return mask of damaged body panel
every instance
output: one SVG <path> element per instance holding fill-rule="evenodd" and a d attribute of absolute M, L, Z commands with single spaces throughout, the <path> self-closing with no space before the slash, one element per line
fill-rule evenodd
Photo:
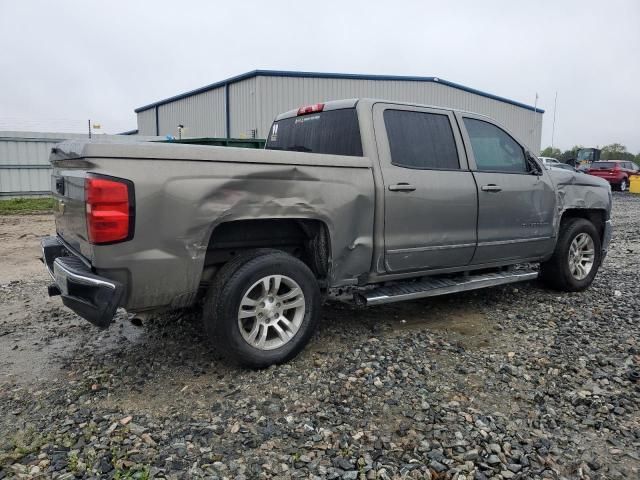
<path fill-rule="evenodd" d="M 550 169 L 549 174 L 556 187 L 557 197 L 558 202 L 557 206 L 560 216 L 566 209 L 594 209 L 601 210 L 606 213 L 606 219 L 608 220 L 610 216 L 611 204 L 612 198 L 610 186 L 606 180 L 580 173 L 558 169 Z"/>
<path fill-rule="evenodd" d="M 555 230 L 557 234 L 560 227 L 561 219 L 571 215 L 576 215 L 588 218 L 599 228 L 601 236 L 603 254 L 602 261 L 606 255 L 613 232 L 610 216 L 612 203 L 612 196 L 610 184 L 606 180 L 585 174 L 566 170 L 551 168 L 548 172 L 555 186 L 557 201 L 556 211 L 557 209 Z"/>

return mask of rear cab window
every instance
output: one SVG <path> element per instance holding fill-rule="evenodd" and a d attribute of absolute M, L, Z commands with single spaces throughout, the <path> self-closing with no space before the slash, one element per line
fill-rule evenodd
<path fill-rule="evenodd" d="M 269 133 L 265 149 L 351 156 L 363 156 L 362 144 L 356 108 L 341 109 L 324 111 L 306 114 L 284 119 L 274 122 Z"/>
<path fill-rule="evenodd" d="M 598 162 L 594 162 L 591 164 L 591 168 L 598 169 L 614 169 L 616 165 L 616 162 L 596 161 Z"/>

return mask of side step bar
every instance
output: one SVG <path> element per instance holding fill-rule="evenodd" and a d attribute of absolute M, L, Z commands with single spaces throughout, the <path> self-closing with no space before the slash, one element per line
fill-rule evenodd
<path fill-rule="evenodd" d="M 398 283 L 354 294 L 354 300 L 358 305 L 369 306 L 387 303 L 410 300 L 484 288 L 523 281 L 532 280 L 538 277 L 538 272 L 533 270 L 516 270 L 505 272 L 443 278 L 427 278 L 419 281 Z"/>

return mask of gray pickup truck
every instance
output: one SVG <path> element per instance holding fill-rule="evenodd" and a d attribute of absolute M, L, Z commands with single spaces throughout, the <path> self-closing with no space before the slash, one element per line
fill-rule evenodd
<path fill-rule="evenodd" d="M 271 126 L 265 150 L 144 143 L 62 142 L 51 151 L 56 235 L 43 239 L 43 258 L 53 279 L 48 294 L 61 296 L 65 305 L 99 327 L 109 326 L 119 306 L 134 314 L 201 305 L 204 326 L 214 345 L 231 359 L 246 366 L 261 367 L 289 360 L 305 346 L 318 322 L 322 301 L 331 296 L 363 306 L 427 297 L 540 278 L 550 287 L 568 292 L 588 288 L 604 258 L 611 235 L 611 191 L 606 180 L 568 171 L 545 169 L 526 147 L 490 118 L 463 111 L 379 100 L 339 100 L 305 107 L 279 115 Z"/>

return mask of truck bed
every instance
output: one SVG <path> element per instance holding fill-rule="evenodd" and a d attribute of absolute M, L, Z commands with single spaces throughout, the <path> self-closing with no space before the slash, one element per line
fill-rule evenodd
<path fill-rule="evenodd" d="M 367 271 L 371 262 L 374 208 L 374 182 L 370 158 L 221 147 L 158 144 L 154 143 L 102 143 L 94 141 L 68 141 L 54 148 L 51 158 L 53 166 L 52 189 L 57 203 L 55 210 L 57 232 L 68 248 L 83 258 L 96 273 L 125 285 L 137 284 L 135 291 L 125 288 L 123 307 L 132 310 L 143 310 L 151 306 L 188 304 L 196 295 L 211 232 L 223 221 L 268 218 L 314 218 L 325 223 L 330 232 L 332 257 L 331 279 L 347 284 L 363 271 Z M 91 245 L 87 239 L 83 184 L 84 178 L 91 173 L 130 180 L 135 190 L 135 234 L 131 240 L 115 245 Z"/>

